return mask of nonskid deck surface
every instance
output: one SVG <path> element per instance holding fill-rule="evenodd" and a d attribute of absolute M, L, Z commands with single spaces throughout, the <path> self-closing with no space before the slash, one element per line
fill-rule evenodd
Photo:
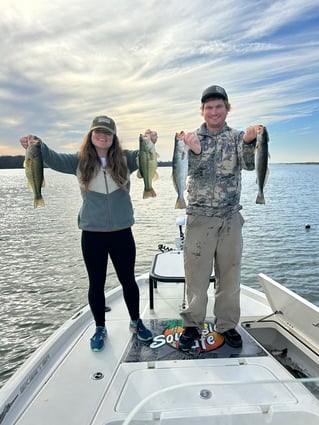
<path fill-rule="evenodd" d="M 151 399 L 142 407 L 134 424 L 152 424 L 151 416 L 157 412 L 164 416 L 162 423 L 174 423 L 172 417 L 179 411 L 189 419 L 182 418 L 179 422 L 184 424 L 203 423 L 199 413 L 208 406 L 210 410 L 205 423 L 211 423 L 213 416 L 224 417 L 225 410 L 236 417 L 233 422 L 226 421 L 217 423 L 236 423 L 246 408 L 249 413 L 254 408 L 258 414 L 253 423 L 264 423 L 263 406 L 271 406 L 270 411 L 281 409 L 293 411 L 292 417 L 304 418 L 304 411 L 316 411 L 315 419 L 306 423 L 315 424 L 318 417 L 318 404 L 306 388 L 291 376 L 256 338 L 248 333 L 245 327 L 238 325 L 237 329 L 243 340 L 242 348 L 233 348 L 224 343 L 213 330 L 213 288 L 211 288 L 207 311 L 209 312 L 205 329 L 195 348 L 191 353 L 184 353 L 178 349 L 178 341 L 182 328 L 180 309 L 183 299 L 183 285 L 164 283 L 155 290 L 155 309 L 150 311 L 147 281 L 140 285 L 141 317 L 145 325 L 151 329 L 154 336 L 153 343 L 146 345 L 130 333 L 127 310 L 120 291 L 115 290 L 107 295 L 106 303 L 113 308 L 106 315 L 108 334 L 104 349 L 99 353 L 92 352 L 89 347 L 89 341 L 95 330 L 94 322 L 88 309 L 73 318 L 60 333 L 59 344 L 49 345 L 44 353 L 40 351 L 29 372 L 22 380 L 28 384 L 27 390 L 16 399 L 14 394 L 10 400 L 11 406 L 5 418 L 5 424 L 26 425 L 53 425 L 65 423 L 77 425 L 93 425 L 120 424 L 135 407 L 152 395 Z M 242 290 L 242 309 L 244 320 L 256 321 L 256 315 L 263 317 L 272 312 L 260 296 L 247 297 Z M 45 356 L 49 359 L 45 370 L 39 369 L 39 364 Z M 212 393 L 212 398 L 202 398 L 202 390 L 206 394 Z M 288 423 L 300 425 L 297 420 Z M 34 369 L 38 372 L 34 378 Z"/>
<path fill-rule="evenodd" d="M 213 331 L 213 319 L 208 319 L 205 324 L 205 329 L 193 349 L 189 352 L 184 352 L 178 349 L 178 339 L 183 329 L 181 319 L 173 318 L 167 319 L 156 319 L 144 320 L 144 324 L 153 332 L 153 341 L 149 344 L 144 343 L 132 337 L 128 345 L 128 349 L 123 359 L 124 362 L 137 362 L 169 360 L 185 360 L 221 358 L 256 357 L 267 356 L 267 354 L 244 329 L 239 326 L 236 328 L 242 337 L 243 343 L 242 348 L 234 348 L 225 343 L 222 336 Z"/>

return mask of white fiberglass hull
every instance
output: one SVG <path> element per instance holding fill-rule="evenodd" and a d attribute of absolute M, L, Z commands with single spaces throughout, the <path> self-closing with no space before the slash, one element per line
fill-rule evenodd
<path fill-rule="evenodd" d="M 319 424 L 319 398 L 316 392 L 319 387 L 319 319 L 319 310 L 261 274 L 260 279 L 268 288 L 268 298 L 261 292 L 245 287 L 241 291 L 241 324 L 238 329 L 243 338 L 243 348 L 234 349 L 224 344 L 214 349 L 214 334 L 212 330 L 212 317 L 207 319 L 207 331 L 191 353 L 183 353 L 177 349 L 180 326 L 179 312 L 183 302 L 184 286 L 182 282 L 159 282 L 154 292 L 154 310 L 149 309 L 149 280 L 147 275 L 138 278 L 141 296 L 141 313 L 144 323 L 152 329 L 155 341 L 149 346 L 144 345 L 129 332 L 128 325 L 129 321 L 120 286 L 107 294 L 107 304 L 113 309 L 107 315 L 108 337 L 103 350 L 97 353 L 90 351 L 89 342 L 95 328 L 89 308 L 85 308 L 64 324 L 17 372 L 0 391 L 0 425 L 67 425 L 171 424 L 196 425 L 221 424 L 283 424 L 298 425 L 304 421 L 310 425 Z M 297 377 L 280 360 L 280 355 L 287 353 L 292 353 L 294 363 L 298 363 L 304 375 Z M 212 284 L 210 288 L 208 312 L 213 312 L 214 289 Z M 298 316 L 292 324 L 291 305 L 294 309 L 298 308 Z M 276 302 L 281 304 L 281 311 L 277 310 Z"/>

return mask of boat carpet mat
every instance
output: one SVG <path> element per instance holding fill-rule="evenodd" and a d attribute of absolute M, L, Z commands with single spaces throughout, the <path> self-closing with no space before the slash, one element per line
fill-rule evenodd
<path fill-rule="evenodd" d="M 179 337 L 183 330 L 182 324 L 182 320 L 162 319 L 151 319 L 142 321 L 153 333 L 153 341 L 146 343 L 138 340 L 134 334 L 129 343 L 128 348 L 124 356 L 124 362 L 135 362 L 167 360 L 176 360 L 195 359 L 218 358 L 250 357 L 263 356 L 267 356 L 267 354 L 245 330 L 239 326 L 235 329 L 240 333 L 243 343 L 241 348 L 234 348 L 225 343 L 224 337 L 213 330 L 213 319 L 207 319 L 205 323 L 203 332 L 189 352 L 184 352 L 179 350 L 178 343 Z"/>

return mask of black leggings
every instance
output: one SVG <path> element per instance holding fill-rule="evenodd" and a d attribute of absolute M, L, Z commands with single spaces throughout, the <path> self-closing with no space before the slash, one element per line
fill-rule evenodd
<path fill-rule="evenodd" d="M 95 320 L 96 326 L 105 326 L 105 296 L 104 291 L 107 272 L 108 256 L 109 254 L 118 278 L 122 286 L 124 298 L 131 320 L 137 320 L 139 317 L 139 289 L 135 279 L 134 269 L 136 253 L 135 242 L 132 233 L 131 228 L 121 230 L 112 232 L 95 232 L 83 231 L 81 240 L 82 252 L 89 279 L 88 300 Z"/>

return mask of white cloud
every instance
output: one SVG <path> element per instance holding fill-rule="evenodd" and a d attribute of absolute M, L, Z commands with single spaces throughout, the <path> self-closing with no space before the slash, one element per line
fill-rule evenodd
<path fill-rule="evenodd" d="M 19 136 L 30 131 L 38 132 L 56 150 L 73 150 L 79 144 L 93 117 L 101 113 L 107 113 L 116 119 L 121 137 L 128 147 L 137 148 L 139 132 L 149 127 L 157 127 L 159 134 L 158 149 L 162 150 L 161 158 L 170 159 L 174 133 L 182 129 L 191 130 L 200 125 L 199 103 L 201 92 L 207 86 L 214 83 L 223 85 L 229 93 L 233 109 L 228 120 L 230 124 L 242 128 L 251 123 L 264 121 L 274 126 L 289 119 L 298 128 L 298 119 L 311 116 L 314 110 L 318 112 L 318 95 L 317 72 L 319 61 L 316 18 L 318 22 L 318 0 L 255 1 L 253 8 L 248 2 L 237 0 L 216 3 L 209 0 L 192 1 L 188 0 L 136 1 L 122 0 L 103 2 L 96 0 L 88 2 L 81 0 L 47 2 L 43 1 L 13 0 L 4 6 L 0 17 L 1 57 L 5 59 L 0 72 L 0 114 L 1 119 L 0 144 L 15 147 Z M 317 126 L 310 138 L 315 138 Z"/>

